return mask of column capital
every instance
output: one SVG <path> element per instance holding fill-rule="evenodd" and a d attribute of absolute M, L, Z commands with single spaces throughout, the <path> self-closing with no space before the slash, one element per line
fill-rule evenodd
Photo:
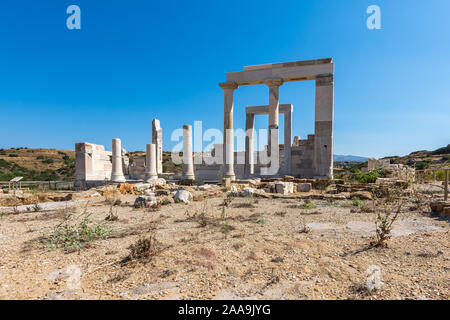
<path fill-rule="evenodd" d="M 269 88 L 272 87 L 276 86 L 280 86 L 284 83 L 283 79 L 279 78 L 275 78 L 277 79 L 269 79 L 264 82 Z"/>
<path fill-rule="evenodd" d="M 219 86 L 224 90 L 228 89 L 232 89 L 234 90 L 238 88 L 238 85 L 234 82 L 226 82 L 222 83 L 219 83 Z"/>

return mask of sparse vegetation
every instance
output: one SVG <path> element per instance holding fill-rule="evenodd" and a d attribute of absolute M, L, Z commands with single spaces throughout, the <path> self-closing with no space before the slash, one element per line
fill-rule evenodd
<path fill-rule="evenodd" d="M 43 234 L 40 241 L 49 248 L 63 248 L 67 251 L 80 249 L 96 239 L 105 239 L 112 234 L 113 230 L 101 224 L 95 223 L 90 219 L 90 215 L 85 208 L 85 210 L 81 217 L 77 218 L 70 214 L 65 217 L 64 221 Z"/>
<path fill-rule="evenodd" d="M 361 207 L 363 206 L 363 202 L 357 197 L 353 197 L 352 200 L 352 205 L 356 207 Z"/>
<path fill-rule="evenodd" d="M 376 168 L 375 170 L 364 173 L 359 171 L 356 172 L 353 177 L 356 181 L 363 183 L 375 183 L 377 179 L 384 176 L 384 170 L 380 168 Z"/>
<path fill-rule="evenodd" d="M 153 258 L 161 253 L 164 249 L 162 245 L 156 238 L 156 237 L 153 231 L 149 236 L 145 237 L 141 237 L 133 244 L 129 246 L 129 255 L 124 260 L 124 262 L 133 261 L 137 261 L 142 263 L 146 263 L 150 262 Z"/>
<path fill-rule="evenodd" d="M 315 204 L 311 203 L 307 203 L 303 204 L 297 207 L 300 209 L 310 210 L 313 209 L 317 208 L 317 206 Z"/>
<path fill-rule="evenodd" d="M 16 149 L 3 149 L 3 152 L 0 152 L 0 163 L 0 181 L 8 181 L 15 177 L 20 176 L 24 177 L 23 181 L 49 181 L 62 180 L 67 181 L 73 179 L 75 168 L 75 159 L 68 154 L 74 154 L 73 150 L 65 152 L 62 160 L 59 155 L 59 151 L 47 149 L 34 149 L 18 148 Z"/>
<path fill-rule="evenodd" d="M 257 224 L 264 225 L 266 222 L 264 215 L 260 215 L 262 216 L 256 221 Z"/>
<path fill-rule="evenodd" d="M 376 247 L 382 247 L 386 248 L 388 245 L 388 241 L 391 237 L 391 233 L 394 222 L 396 221 L 401 211 L 402 204 L 399 203 L 394 213 L 391 208 L 385 205 L 384 210 L 378 211 L 375 223 L 376 229 L 376 241 L 371 243 L 371 246 Z"/>

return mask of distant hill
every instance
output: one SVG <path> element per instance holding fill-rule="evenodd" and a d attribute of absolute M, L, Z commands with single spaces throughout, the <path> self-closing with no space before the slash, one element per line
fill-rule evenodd
<path fill-rule="evenodd" d="M 24 181 L 48 181 L 63 180 L 68 181 L 73 180 L 75 169 L 75 152 L 71 150 L 39 149 L 17 148 L 0 149 L 0 181 L 8 181 L 13 178 L 20 176 L 24 177 Z"/>
<path fill-rule="evenodd" d="M 393 156 L 383 158 L 388 159 L 393 163 L 400 164 L 405 164 L 416 168 L 420 170 L 430 168 L 450 167 L 450 144 L 445 147 L 443 147 L 433 151 L 422 150 L 413 152 L 408 155 L 404 156 Z"/>
<path fill-rule="evenodd" d="M 333 155 L 333 158 L 334 162 L 364 162 L 368 161 L 368 158 L 359 156 L 347 155 Z"/>

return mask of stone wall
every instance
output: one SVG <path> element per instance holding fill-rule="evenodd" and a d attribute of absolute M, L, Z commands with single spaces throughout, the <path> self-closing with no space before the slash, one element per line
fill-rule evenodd
<path fill-rule="evenodd" d="M 111 179 L 112 167 L 112 151 L 106 151 L 104 146 L 84 142 L 82 143 L 76 143 L 75 148 L 75 182 L 74 186 L 78 188 L 84 188 L 102 184 Z M 122 161 L 123 171 L 125 175 L 129 175 L 129 160 L 126 155 L 126 150 L 122 149 Z"/>
<path fill-rule="evenodd" d="M 368 160 L 368 171 L 372 171 L 379 167 L 385 171 L 386 177 L 394 179 L 409 181 L 415 181 L 415 169 L 403 164 L 391 164 L 389 159 L 376 159 L 372 158 Z"/>
<path fill-rule="evenodd" d="M 390 166 L 390 160 L 388 159 L 379 159 L 371 158 L 369 159 L 368 160 L 368 170 L 371 171 L 375 170 L 377 167 L 384 168 Z"/>
<path fill-rule="evenodd" d="M 292 147 L 291 166 L 292 175 L 296 177 L 307 178 L 314 178 L 314 170 L 313 166 L 314 156 L 314 145 L 315 135 L 308 135 L 308 139 L 302 140 L 298 138 L 294 139 L 294 143 Z"/>
<path fill-rule="evenodd" d="M 132 162 L 129 166 L 129 178 L 135 180 L 137 180 L 144 179 L 145 173 L 145 160 L 146 160 L 145 156 L 140 156 L 142 157 L 133 157 L 133 161 Z"/>
<path fill-rule="evenodd" d="M 112 164 L 111 161 L 112 152 L 108 151 L 105 151 L 104 146 L 88 143 L 76 143 L 75 148 L 76 157 L 75 176 L 75 187 L 84 187 L 87 181 L 95 181 L 99 182 L 111 179 Z"/>

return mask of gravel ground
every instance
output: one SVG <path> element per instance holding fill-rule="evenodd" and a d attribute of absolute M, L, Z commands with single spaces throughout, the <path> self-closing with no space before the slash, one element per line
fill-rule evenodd
<path fill-rule="evenodd" d="M 330 203 L 319 200 L 310 200 L 316 207 L 312 209 L 299 209 L 304 200 L 286 199 L 236 198 L 223 210 L 224 193 L 215 197 L 186 204 L 178 203 L 166 205 L 153 212 L 147 209 L 135 209 L 131 206 L 137 196 L 121 195 L 122 205 L 112 208 L 119 220 L 104 221 L 111 208 L 102 196 L 91 200 L 87 206 L 44 212 L 30 212 L 0 216 L 0 299 L 449 299 L 449 221 L 431 215 L 428 208 L 414 210 L 414 204 L 407 202 L 394 226 L 388 248 L 372 248 L 368 245 L 374 238 L 376 213 L 357 212 L 349 199 Z M 79 250 L 51 249 L 39 242 L 40 237 L 62 222 L 69 212 L 75 217 L 88 213 L 93 221 L 113 231 L 111 238 L 94 240 Z M 162 251 L 149 261 L 123 261 L 130 253 L 129 247 L 140 238 L 154 234 Z M 375 277 L 377 290 L 368 290 L 367 280 Z"/>

